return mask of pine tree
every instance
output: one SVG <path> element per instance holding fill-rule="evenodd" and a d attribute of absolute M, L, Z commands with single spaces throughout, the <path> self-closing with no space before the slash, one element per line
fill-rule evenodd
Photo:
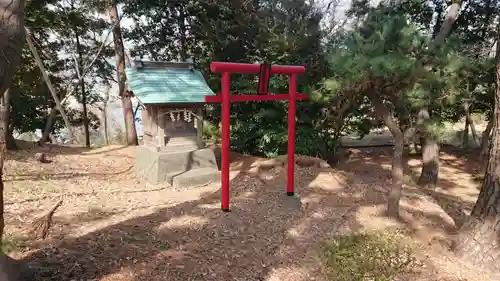
<path fill-rule="evenodd" d="M 492 272 L 500 272 L 500 266 L 499 262 L 500 258 L 500 172 L 500 84 L 500 44 L 496 45 L 496 88 L 495 99 L 494 122 L 492 133 L 491 144 L 485 176 L 478 199 L 473 209 L 470 217 L 467 223 L 461 228 L 459 237 L 456 242 L 455 249 L 459 256 L 471 261 L 476 265 L 480 267 L 485 267 L 492 270 Z M 500 40 L 500 24 L 497 24 L 497 40 Z"/>
<path fill-rule="evenodd" d="M 454 103 L 446 98 L 455 92 L 455 85 L 459 78 L 458 74 L 465 63 L 463 59 L 451 45 L 445 44 L 439 48 L 425 48 L 429 31 L 421 28 L 423 24 L 413 20 L 412 13 L 417 13 L 426 7 L 417 3 L 413 6 L 382 3 L 376 7 L 368 7 L 366 1 L 359 1 L 349 13 L 356 24 L 354 29 L 348 32 L 333 46 L 331 63 L 334 73 L 330 83 L 330 99 L 332 104 L 363 102 L 359 97 L 366 96 L 372 105 L 376 116 L 388 127 L 394 138 L 395 143 L 392 166 L 393 185 L 389 194 L 388 211 L 389 216 L 397 216 L 399 211 L 399 203 L 403 181 L 403 156 L 404 138 L 411 134 L 418 111 L 422 117 L 431 109 L 447 106 Z M 424 176 L 431 167 L 432 175 L 437 176 L 434 172 L 438 166 L 430 163 L 438 163 L 437 152 L 441 119 L 433 110 L 433 115 L 426 118 L 421 118 L 419 129 L 426 136 L 424 160 L 432 159 L 424 164 Z M 351 104 L 351 108 L 355 108 L 356 104 Z"/>

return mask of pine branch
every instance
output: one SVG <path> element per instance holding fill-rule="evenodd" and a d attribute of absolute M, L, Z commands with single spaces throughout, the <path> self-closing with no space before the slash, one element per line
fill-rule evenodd
<path fill-rule="evenodd" d="M 42 217 L 39 218 L 33 222 L 31 233 L 33 233 L 37 238 L 44 239 L 46 238 L 49 232 L 52 222 L 52 218 L 56 210 L 62 205 L 63 201 L 63 197 L 61 196 L 60 200 L 51 208 L 47 214 Z"/>

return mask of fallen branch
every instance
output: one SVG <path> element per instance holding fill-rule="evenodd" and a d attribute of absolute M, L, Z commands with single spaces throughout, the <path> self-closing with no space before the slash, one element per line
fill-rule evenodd
<path fill-rule="evenodd" d="M 63 201 L 62 195 L 60 199 L 56 204 L 55 204 L 45 216 L 39 218 L 33 222 L 32 226 L 31 233 L 33 233 L 36 238 L 41 239 L 45 239 L 47 236 L 49 232 L 51 226 L 52 220 L 52 218 L 56 210 L 62 205 Z"/>

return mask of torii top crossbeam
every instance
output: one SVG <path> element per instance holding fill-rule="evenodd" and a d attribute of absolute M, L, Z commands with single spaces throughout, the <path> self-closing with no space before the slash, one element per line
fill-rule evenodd
<path fill-rule="evenodd" d="M 205 97 L 205 102 L 221 102 L 222 106 L 221 123 L 222 123 L 221 134 L 222 141 L 221 158 L 221 188 L 222 192 L 221 205 L 223 211 L 229 211 L 229 146 L 230 139 L 229 135 L 230 113 L 230 102 L 264 101 L 273 100 L 289 100 L 288 117 L 288 164 L 286 193 L 290 196 L 294 195 L 295 132 L 296 102 L 297 99 L 302 100 L 307 99 L 307 96 L 296 92 L 297 86 L 297 75 L 305 73 L 305 66 L 266 65 L 224 62 L 212 62 L 210 68 L 213 73 L 222 73 L 222 90 L 220 94 Z M 259 74 L 259 90 L 257 94 L 230 95 L 230 74 Z M 269 94 L 268 89 L 269 77 L 274 74 L 288 75 L 290 77 L 288 94 Z"/>
<path fill-rule="evenodd" d="M 228 72 L 234 74 L 258 74 L 262 66 L 258 64 L 232 63 L 226 62 L 212 62 L 210 66 L 211 71 L 215 73 L 221 73 Z M 294 74 L 297 75 L 305 73 L 305 66 L 291 66 L 275 65 L 271 65 L 270 68 L 270 74 L 285 75 L 290 75 Z"/>

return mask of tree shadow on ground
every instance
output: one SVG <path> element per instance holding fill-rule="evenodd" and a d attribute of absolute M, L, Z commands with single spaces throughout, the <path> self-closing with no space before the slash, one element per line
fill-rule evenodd
<path fill-rule="evenodd" d="M 224 280 L 228 281 L 287 280 L 301 281 L 322 280 L 324 270 L 315 253 L 319 243 L 329 237 L 367 228 L 367 224 L 360 220 L 358 213 L 370 208 L 385 209 L 388 189 L 390 185 L 390 153 L 383 152 L 379 155 L 360 156 L 339 165 L 335 171 L 312 168 L 298 169 L 296 179 L 298 199 L 284 196 L 284 183 L 276 176 L 267 179 L 267 183 L 263 184 L 250 174 L 239 173 L 231 181 L 231 213 L 220 212 L 220 190 L 217 188 L 196 198 L 189 198 L 174 205 L 153 207 L 148 209 L 148 214 L 126 219 L 78 237 L 58 237 L 59 241 L 50 247 L 37 250 L 25 257 L 22 261 L 38 263 L 51 270 L 40 270 L 35 280 L 82 280 L 95 279 L 133 281 Z M 446 225 L 441 216 L 404 205 L 403 213 L 421 214 L 438 226 Z M 418 227 L 404 217 L 402 222 L 413 230 Z M 410 202 L 414 192 L 405 190 L 405 197 Z M 79 217 L 75 216 L 72 220 L 78 224 Z"/>
<path fill-rule="evenodd" d="M 231 213 L 220 212 L 220 191 L 206 193 L 199 198 L 167 207 L 155 208 L 150 214 L 126 220 L 80 237 L 64 239 L 52 247 L 39 250 L 26 257 L 23 261 L 34 261 L 53 269 L 38 276 L 36 280 L 75 280 L 96 279 L 119 275 L 116 280 L 160 280 L 165 281 L 172 280 L 264 280 L 271 275 L 281 275 L 284 281 L 287 274 L 302 274 L 304 278 L 295 280 L 310 280 L 321 267 L 313 260 L 307 260 L 317 243 L 329 236 L 358 229 L 359 225 L 354 214 L 357 208 L 363 205 L 384 204 L 386 198 L 375 191 L 361 189 L 328 182 L 323 185 L 315 182 L 322 169 L 300 169 L 297 176 L 297 189 L 300 199 L 284 196 L 284 183 L 274 178 L 268 179 L 267 184 L 263 184 L 250 175 L 241 173 L 231 180 Z"/>
<path fill-rule="evenodd" d="M 471 212 L 478 193 L 473 193 L 467 192 L 465 197 L 473 198 L 472 202 L 464 199 L 464 198 L 450 194 L 456 189 L 471 189 L 460 182 L 468 179 L 469 177 L 465 178 L 458 174 L 453 170 L 457 170 L 469 175 L 477 171 L 478 163 L 471 159 L 468 160 L 464 155 L 457 159 L 446 152 L 441 154 L 442 165 L 441 170 L 450 168 L 455 169 L 448 172 L 452 175 L 445 177 L 443 171 L 440 171 L 437 188 L 433 190 L 425 187 L 421 187 L 416 184 L 420 175 L 417 170 L 406 165 L 405 172 L 411 179 L 407 184 L 409 188 L 406 193 L 409 200 L 418 200 L 425 196 L 430 200 L 437 204 L 453 219 L 454 227 L 444 226 L 450 234 L 455 234 L 457 230 L 461 227 Z M 464 163 L 469 163 L 465 168 Z"/>
<path fill-rule="evenodd" d="M 420 160 L 419 156 L 410 155 L 404 157 L 404 173 L 407 179 L 404 186 L 401 207 L 401 211 L 400 222 L 405 224 L 411 229 L 418 231 L 422 226 L 422 217 L 429 221 L 425 223 L 428 229 L 442 230 L 449 235 L 454 235 L 458 229 L 464 222 L 473 206 L 473 202 L 466 201 L 458 196 L 453 195 L 447 192 L 457 188 L 466 188 L 449 177 L 445 177 L 441 176 L 438 181 L 439 191 L 419 187 L 416 185 L 419 175 L 419 171 L 418 167 L 409 165 L 408 161 Z M 359 150 L 355 151 L 351 160 L 337 167 L 339 170 L 350 173 L 357 172 L 356 176 L 350 178 L 350 184 L 368 186 L 375 181 L 385 183 L 389 187 L 391 183 L 391 174 L 392 148 L 371 148 L 369 154 Z M 435 202 L 452 220 L 442 216 L 439 209 L 426 210 L 421 204 L 425 201 Z M 442 158 L 448 154 L 442 153 Z M 441 170 L 448 168 L 441 166 Z M 456 161 L 463 161 L 463 159 L 459 159 Z"/>
<path fill-rule="evenodd" d="M 473 148 L 465 149 L 460 147 L 450 146 L 444 146 L 441 151 L 452 157 L 447 157 L 451 159 L 443 159 L 442 161 L 448 165 L 454 168 L 462 170 L 466 173 L 473 174 L 481 173 L 482 170 L 485 166 L 486 161 L 481 156 L 481 150 L 478 148 Z"/>

